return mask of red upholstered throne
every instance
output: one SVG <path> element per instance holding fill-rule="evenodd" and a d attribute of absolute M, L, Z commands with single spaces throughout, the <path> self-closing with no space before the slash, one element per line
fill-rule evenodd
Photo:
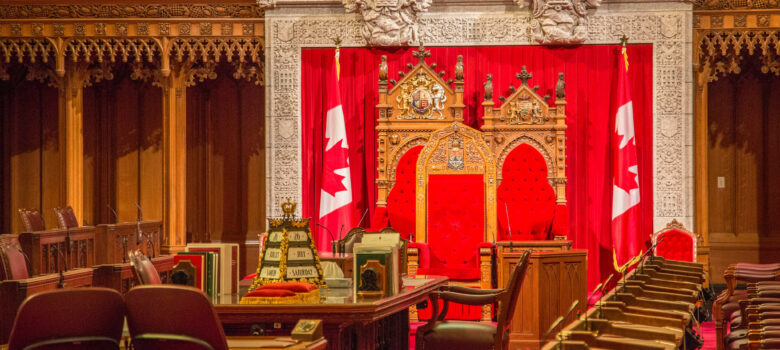
<path fill-rule="evenodd" d="M 653 244 L 661 240 L 655 248 L 654 254 L 667 259 L 690 262 L 696 262 L 696 251 L 698 239 L 697 235 L 685 229 L 683 225 L 676 220 L 673 220 L 663 229 L 653 234 L 652 239 Z"/>
<path fill-rule="evenodd" d="M 422 47 L 413 54 L 419 61 L 396 82 L 388 77 L 386 65 L 380 63 L 379 86 L 377 156 L 377 207 L 372 219 L 372 231 L 389 225 L 410 240 L 408 252 L 409 263 L 407 269 L 408 274 L 435 274 L 449 276 L 454 282 L 480 288 L 491 288 L 491 244 L 482 244 L 487 240 L 492 241 L 495 227 L 495 188 L 496 184 L 495 161 L 480 132 L 463 125 L 463 65 L 461 56 L 447 81 L 424 61 L 431 54 Z M 454 133 L 459 135 L 461 144 L 456 151 L 459 155 L 454 168 L 447 168 L 448 159 L 440 157 L 453 149 L 449 143 Z M 470 318 L 482 319 L 490 317 L 490 310 L 476 307 Z M 414 307 L 410 316 L 415 319 L 417 315 Z M 453 310 L 447 315 L 458 315 Z"/>
<path fill-rule="evenodd" d="M 520 87 L 510 86 L 511 94 L 507 97 L 499 97 L 503 102 L 500 107 L 494 108 L 491 76 L 487 76 L 485 99 L 483 103 L 485 123 L 482 127 L 485 139 L 496 158 L 497 164 L 501 170 L 498 180 L 500 184 L 497 191 L 498 241 L 510 241 L 509 230 L 511 226 L 511 241 L 547 240 L 568 235 L 568 215 L 566 206 L 565 143 L 565 95 L 562 72 L 556 85 L 555 106 L 548 105 L 549 96 L 542 97 L 536 93 L 538 86 L 530 87 L 527 81 L 533 77 L 523 65 L 521 72 L 516 76 L 520 81 Z"/>

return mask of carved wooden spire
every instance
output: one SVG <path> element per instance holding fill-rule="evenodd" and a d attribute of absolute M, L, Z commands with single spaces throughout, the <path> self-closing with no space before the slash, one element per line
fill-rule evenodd
<path fill-rule="evenodd" d="M 417 50 L 413 52 L 413 57 L 415 57 L 419 59 L 418 64 L 424 64 L 425 62 L 425 58 L 429 57 L 431 55 L 430 51 L 425 49 L 423 44 L 421 41 Z"/>
<path fill-rule="evenodd" d="M 525 65 L 523 65 L 520 73 L 516 74 L 516 78 L 521 80 L 521 85 L 524 85 L 528 86 L 527 81 L 533 78 L 533 74 L 528 72 Z"/>

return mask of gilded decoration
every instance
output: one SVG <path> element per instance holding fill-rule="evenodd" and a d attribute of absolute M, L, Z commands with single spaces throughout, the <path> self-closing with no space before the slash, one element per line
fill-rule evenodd
<path fill-rule="evenodd" d="M 377 107 L 379 114 L 377 129 L 379 133 L 377 144 L 377 167 L 378 204 L 383 205 L 395 181 L 395 169 L 402 156 L 412 147 L 424 144 L 429 138 L 431 133 L 456 121 L 462 121 L 463 100 L 463 71 L 462 56 L 457 62 L 453 70 L 454 80 L 445 81 L 442 77 L 445 72 L 435 73 L 436 63 L 427 64 L 425 60 L 430 56 L 430 52 L 421 45 L 412 55 L 418 60 L 417 65 L 407 64 L 408 72 L 398 71 L 398 81 L 390 79 L 387 69 L 386 57 L 382 57 L 379 66 L 379 103 Z M 442 153 L 442 159 L 446 159 L 447 155 Z M 459 166 L 454 161 L 453 166 Z"/>
<path fill-rule="evenodd" d="M 565 191 L 566 178 L 565 173 L 565 132 L 566 128 L 565 119 L 565 80 L 560 72 L 555 87 L 555 103 L 554 107 L 545 102 L 551 97 L 538 95 L 539 86 L 530 86 L 528 82 L 533 78 L 533 74 L 527 71 L 526 66 L 522 66 L 521 71 L 514 76 L 520 81 L 519 87 L 510 85 L 508 89 L 512 92 L 508 97 L 498 97 L 503 102 L 499 108 L 494 108 L 492 96 L 487 96 L 482 105 L 484 109 L 484 122 L 482 129 L 485 134 L 485 139 L 495 157 L 498 169 L 502 169 L 504 161 L 513 149 L 522 144 L 528 144 L 539 152 L 546 161 L 548 169 L 548 180 L 555 190 L 558 204 L 566 204 Z M 502 175 L 500 171 L 497 175 L 500 183 Z M 492 76 L 484 84 L 492 83 Z"/>
<path fill-rule="evenodd" d="M 483 137 L 483 133 L 458 122 L 453 122 L 448 126 L 433 132 L 420 153 L 416 168 L 416 232 L 415 237 L 418 242 L 427 242 L 427 194 L 428 176 L 432 174 L 480 174 L 484 176 L 484 186 L 486 218 L 483 240 L 488 241 L 492 238 L 492 227 L 496 227 L 496 205 L 495 198 L 497 185 L 496 180 L 496 164 L 493 156 Z"/>

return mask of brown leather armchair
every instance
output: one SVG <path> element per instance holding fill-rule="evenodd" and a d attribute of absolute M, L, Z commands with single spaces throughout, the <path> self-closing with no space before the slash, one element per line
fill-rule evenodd
<path fill-rule="evenodd" d="M 26 232 L 34 232 L 41 231 L 45 230 L 45 223 L 43 218 L 40 212 L 36 209 L 25 209 L 23 208 L 18 210 L 20 216 L 24 226 Z"/>
<path fill-rule="evenodd" d="M 157 285 L 162 284 L 159 273 L 158 272 L 151 261 L 139 250 L 135 250 L 128 253 L 130 263 L 134 270 L 138 279 L 142 285 Z"/>
<path fill-rule="evenodd" d="M 74 212 L 73 207 L 69 206 L 61 208 L 55 208 L 54 210 L 58 219 L 60 228 L 74 228 L 80 226 Z"/>
<path fill-rule="evenodd" d="M 425 325 L 419 327 L 417 331 L 415 348 L 420 350 L 485 349 L 508 349 L 510 325 L 517 302 L 521 285 L 525 276 L 531 249 L 524 252 L 515 268 L 505 289 L 479 289 L 460 286 L 447 286 L 431 294 L 431 303 L 434 317 Z M 481 322 L 469 322 L 445 320 L 449 301 L 469 305 L 484 305 L 498 303 L 498 320 L 496 324 Z M 439 299 L 443 301 L 442 313 L 438 312 Z"/>

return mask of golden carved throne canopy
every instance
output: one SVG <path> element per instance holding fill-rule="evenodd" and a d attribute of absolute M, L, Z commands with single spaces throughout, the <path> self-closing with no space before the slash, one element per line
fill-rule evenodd
<path fill-rule="evenodd" d="M 377 179 L 378 193 L 377 205 L 385 205 L 389 192 L 396 180 L 395 171 L 400 159 L 409 149 L 425 144 L 431 133 L 454 122 L 461 122 L 463 118 L 463 59 L 459 56 L 453 74 L 453 79 L 445 81 L 442 77 L 445 72 L 435 72 L 436 64 L 428 64 L 424 61 L 431 54 L 421 46 L 412 55 L 419 60 L 415 66 L 407 62 L 408 72 L 398 71 L 399 80 L 388 79 L 388 69 L 386 56 L 382 56 L 379 75 L 378 132 L 377 153 L 378 175 Z"/>

